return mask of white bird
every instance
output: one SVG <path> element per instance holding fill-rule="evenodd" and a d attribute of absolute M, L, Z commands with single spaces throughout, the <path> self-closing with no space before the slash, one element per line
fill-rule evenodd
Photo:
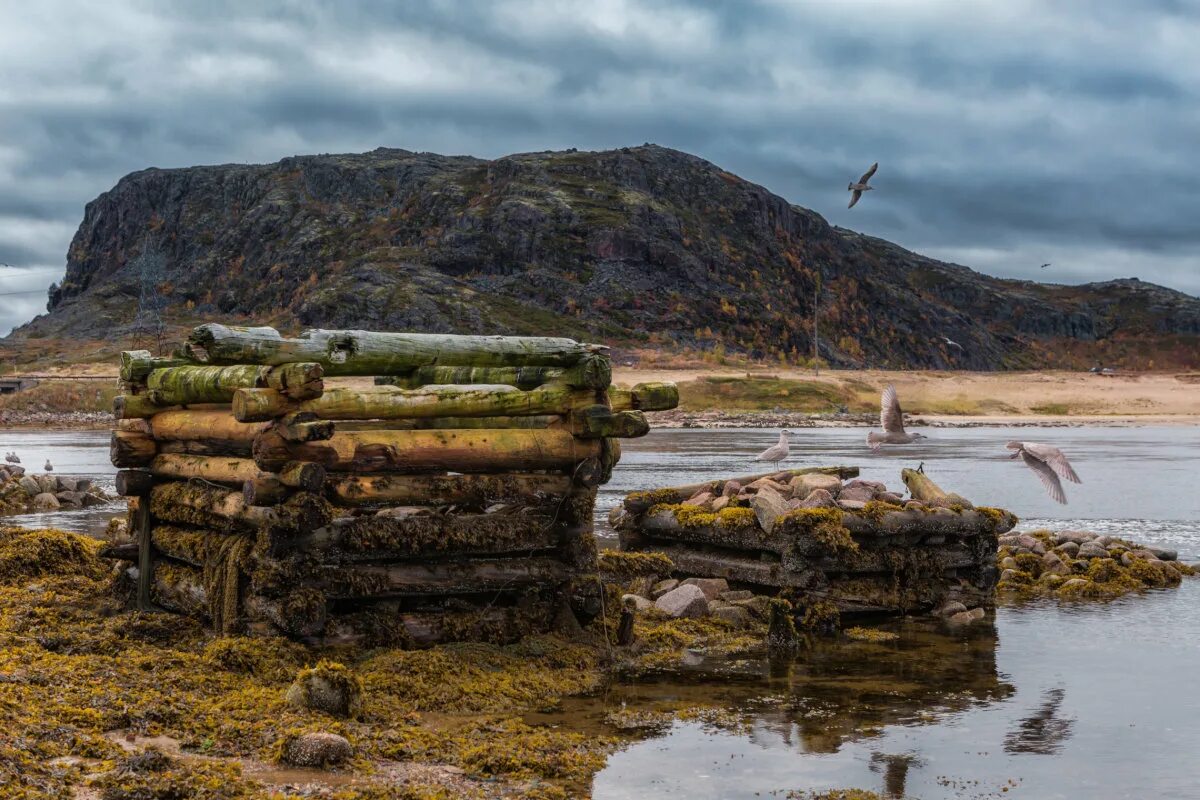
<path fill-rule="evenodd" d="M 1066 457 L 1059 449 L 1047 444 L 1011 441 L 1005 447 L 1014 451 L 1010 458 L 1021 457 L 1026 465 L 1037 474 L 1050 497 L 1060 504 L 1066 504 L 1067 501 L 1060 477 L 1078 484 L 1081 480 L 1074 470 Z"/>
<path fill-rule="evenodd" d="M 871 431 L 867 437 L 867 443 L 873 451 L 878 451 L 881 444 L 907 444 L 927 437 L 920 433 L 906 433 L 903 424 L 903 417 L 896 391 L 893 385 L 888 385 L 883 391 L 881 397 L 881 413 L 880 417 L 883 434 Z"/>
<path fill-rule="evenodd" d="M 963 347 L 958 343 L 952 340 L 945 336 L 938 337 L 943 340 L 947 346 L 955 348 L 963 352 Z"/>
<path fill-rule="evenodd" d="M 780 433 L 779 441 L 759 454 L 755 460 L 772 462 L 776 464 L 784 459 L 788 456 L 790 447 L 788 437 L 790 431 L 784 428 Z"/>
<path fill-rule="evenodd" d="M 852 183 L 848 185 L 848 191 L 852 191 L 852 197 L 847 208 L 851 208 L 857 203 L 861 197 L 863 192 L 873 190 L 874 187 L 868 185 L 868 181 L 875 173 L 878 167 L 877 161 L 870 167 L 868 171 L 861 176 L 857 183 Z"/>
<path fill-rule="evenodd" d="M 53 467 L 49 459 L 47 459 L 44 466 L 44 470 L 47 472 L 53 472 Z"/>

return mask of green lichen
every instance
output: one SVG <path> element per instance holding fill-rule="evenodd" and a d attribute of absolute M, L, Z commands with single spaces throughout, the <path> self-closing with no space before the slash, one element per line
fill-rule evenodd
<path fill-rule="evenodd" d="M 893 632 L 856 626 L 844 630 L 844 634 L 849 638 L 855 640 L 877 643 L 894 641 L 898 639 L 899 635 Z"/>
<path fill-rule="evenodd" d="M 715 513 L 699 506 L 682 504 L 660 504 L 651 508 L 650 515 L 666 512 L 672 514 L 680 525 L 685 528 L 717 527 L 729 530 L 750 528 L 758 524 L 754 510 L 743 507 L 726 507 Z"/>
<path fill-rule="evenodd" d="M 836 604 L 828 601 L 817 601 L 805 605 L 797 627 L 803 631 L 821 633 L 833 633 L 840 627 L 840 612 Z"/>
<path fill-rule="evenodd" d="M 598 567 L 605 580 L 628 581 L 635 577 L 646 576 L 669 575 L 674 568 L 673 562 L 665 554 L 606 550 L 599 552 Z"/>
<path fill-rule="evenodd" d="M 776 524 L 788 533 L 794 536 L 798 545 L 808 543 L 813 551 L 833 555 L 856 553 L 860 547 L 853 539 L 843 523 L 842 510 L 829 508 L 793 510 L 781 516 Z"/>

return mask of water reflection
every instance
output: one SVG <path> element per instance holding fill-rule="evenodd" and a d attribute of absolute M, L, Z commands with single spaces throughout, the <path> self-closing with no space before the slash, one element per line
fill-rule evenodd
<path fill-rule="evenodd" d="M 1075 720 L 1071 718 L 1064 718 L 1060 716 L 1062 704 L 1065 697 L 1065 689 L 1060 686 L 1044 691 L 1042 702 L 1030 715 L 1017 721 L 1016 726 L 1005 738 L 1004 747 L 1008 753 L 1028 753 L 1048 755 L 1059 752 L 1063 744 L 1070 736 Z"/>
<path fill-rule="evenodd" d="M 870 765 L 871 772 L 882 773 L 883 777 L 883 796 L 890 800 L 903 798 L 906 793 L 906 787 L 909 770 L 911 766 L 924 767 L 925 763 L 912 753 L 892 754 L 876 752 L 871 754 Z"/>

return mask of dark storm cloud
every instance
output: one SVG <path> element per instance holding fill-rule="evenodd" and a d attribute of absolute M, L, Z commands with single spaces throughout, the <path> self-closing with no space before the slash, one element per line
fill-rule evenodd
<path fill-rule="evenodd" d="M 102 5 L 50 0 L 36 4 L 8 4 L 0 16 L 0 259 L 26 267 L 20 286 L 49 284 L 87 202 L 129 172 L 145 168 L 277 159 L 298 153 L 363 151 L 382 146 L 482 156 L 571 147 L 594 149 L 653 142 L 693 152 L 848 227 L 995 274 L 1072 282 L 1132 275 L 1199 293 L 1200 171 L 1192 152 L 1200 133 L 1200 13 L 1188 2 L 998 0 L 816 3 L 701 0 L 434 0 L 420 3 L 302 0 L 219 0 L 204 4 L 118 0 Z M 0 295 L 0 332 L 39 310 L 42 299 Z M 844 186 L 878 159 L 877 190 L 850 211 Z"/>

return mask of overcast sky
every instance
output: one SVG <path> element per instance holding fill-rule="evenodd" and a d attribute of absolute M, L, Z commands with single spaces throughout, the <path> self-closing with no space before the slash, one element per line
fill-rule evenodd
<path fill-rule="evenodd" d="M 704 2 L 635 0 L 420 2 L 210 0 L 204 3 L 40 0 L 0 4 L 0 263 L 16 266 L 0 268 L 0 334 L 45 309 L 45 287 L 62 276 L 67 248 L 87 202 L 134 169 L 231 162 L 270 162 L 294 154 L 365 151 L 380 146 L 492 157 L 523 151 L 566 148 L 599 149 L 653 142 L 698 154 L 844 226 L 994 274 L 1069 282 L 1136 276 L 1200 295 L 1200 4 L 1189 1 L 912 0 L 889 2 Z M 877 159 L 876 190 L 848 212 L 845 185 Z"/>

